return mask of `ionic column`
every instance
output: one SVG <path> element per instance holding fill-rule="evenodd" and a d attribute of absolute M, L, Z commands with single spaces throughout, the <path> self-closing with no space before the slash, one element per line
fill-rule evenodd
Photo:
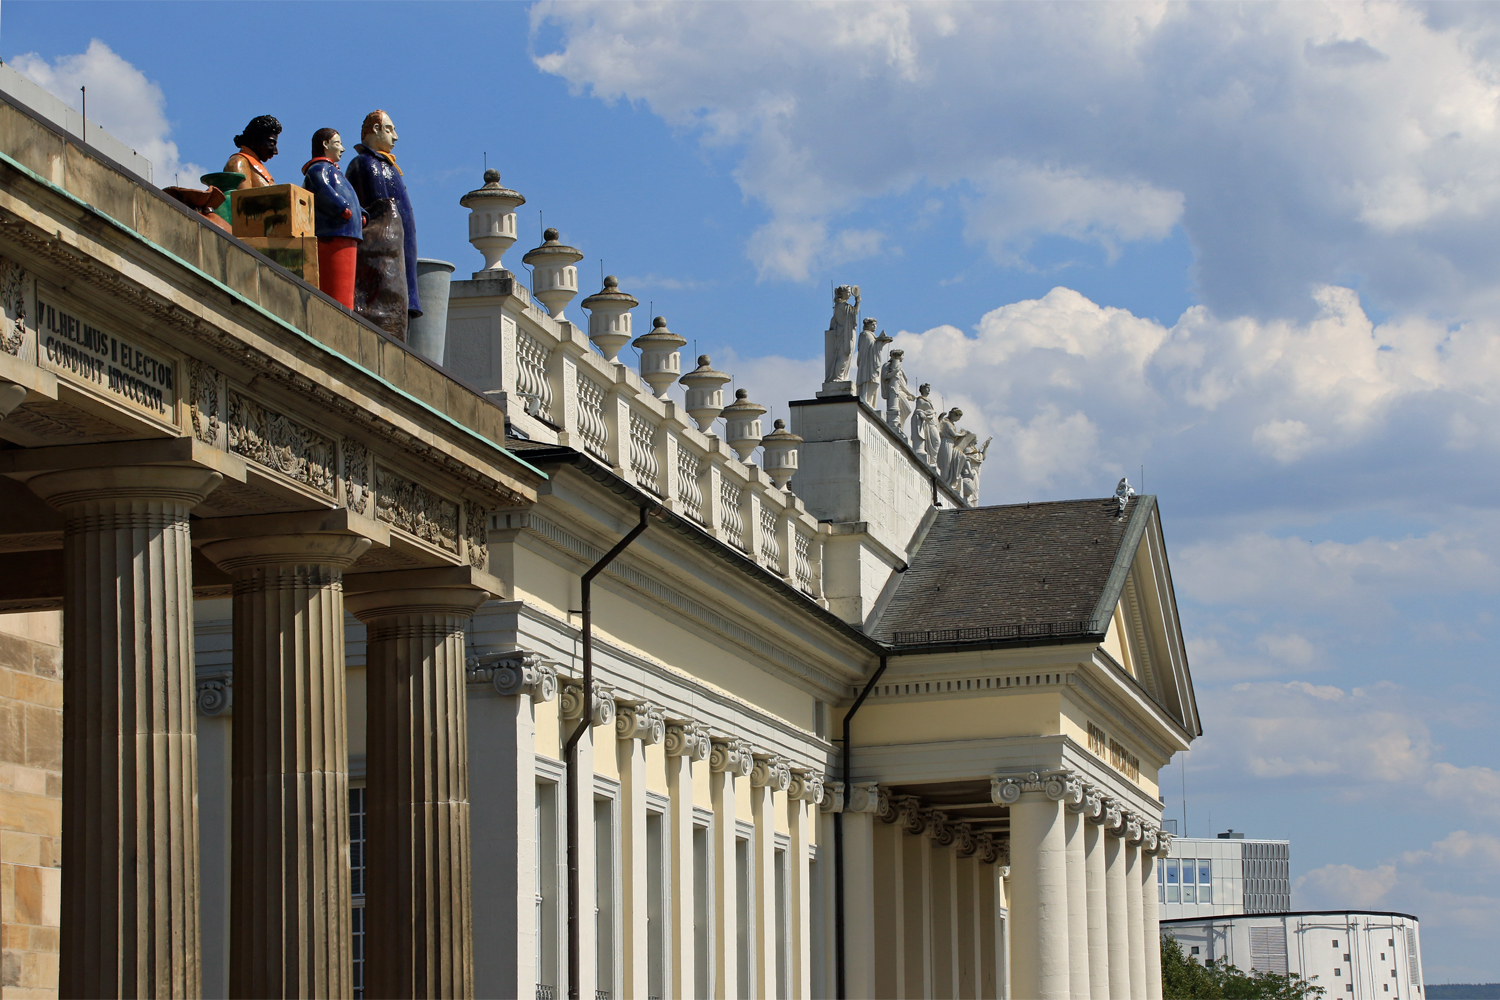
<path fill-rule="evenodd" d="M 1106 859 L 1104 823 L 1106 818 L 1102 796 L 1097 789 L 1091 789 L 1087 794 L 1084 806 L 1084 840 L 1090 993 L 1092 1000 L 1110 1000 L 1109 972 L 1109 946 L 1106 901 Z"/>
<path fill-rule="evenodd" d="M 932 956 L 932 910 L 933 904 L 931 851 L 923 836 L 927 828 L 927 816 L 922 810 L 918 799 L 910 797 L 898 802 L 899 826 L 904 833 L 898 846 L 902 853 L 903 918 L 902 923 L 902 995 L 906 997 L 933 997 Z"/>
<path fill-rule="evenodd" d="M 944 816 L 935 810 L 930 821 L 926 837 L 931 841 L 928 849 L 931 878 L 930 951 L 932 996 L 950 997 L 957 995 L 958 929 L 956 856 L 951 848 L 955 836 Z"/>
<path fill-rule="evenodd" d="M 904 982 L 905 968 L 904 941 L 905 880 L 903 842 L 905 835 L 898 821 L 897 803 L 886 789 L 878 789 L 876 814 L 883 822 L 872 825 L 874 869 L 879 875 L 874 881 L 872 887 L 875 942 L 873 974 L 880 996 L 903 996 L 900 984 Z"/>
<path fill-rule="evenodd" d="M 1011 928 L 1012 996 L 1043 1000 L 1069 1000 L 1071 995 L 1066 834 L 1062 800 L 1067 793 L 1069 779 L 1062 775 L 1042 775 L 1035 772 L 1020 778 L 995 778 L 992 782 L 992 799 L 1010 806 Z"/>
<path fill-rule="evenodd" d="M 707 761 L 710 750 L 708 735 L 699 724 L 686 720 L 667 720 L 664 749 L 666 777 L 669 798 L 670 848 L 670 894 L 668 903 L 671 925 L 671 985 L 673 994 L 682 997 L 697 997 L 697 979 L 695 929 L 699 916 L 695 911 L 693 794 L 694 790 L 694 763 Z"/>
<path fill-rule="evenodd" d="M 232 733 L 230 993 L 232 997 L 343 997 L 351 994 L 351 913 L 348 823 L 348 761 L 342 572 L 372 544 L 358 535 L 326 533 L 238 538 L 204 544 L 203 554 L 233 576 L 233 652 L 236 710 Z"/>
<path fill-rule="evenodd" d="M 1150 830 L 1142 846 L 1140 872 L 1143 908 L 1143 935 L 1145 951 L 1146 1000 L 1162 1000 L 1162 986 L 1158 888 L 1156 882 L 1156 865 L 1159 854 L 1157 830 Z"/>
<path fill-rule="evenodd" d="M 367 753 L 366 806 L 366 991 L 382 998 L 473 996 L 467 704 L 463 626 L 489 595 L 483 590 L 459 587 L 383 590 L 348 595 L 345 607 L 366 625 Z"/>
<path fill-rule="evenodd" d="M 1104 839 L 1106 935 L 1108 947 L 1108 973 L 1109 995 L 1112 1000 L 1131 997 L 1128 898 L 1126 886 L 1126 846 L 1124 840 L 1126 818 L 1117 802 L 1110 800 L 1106 804 Z"/>
<path fill-rule="evenodd" d="M 1134 998 L 1146 998 L 1146 960 L 1144 912 L 1142 894 L 1141 867 L 1141 821 L 1137 816 L 1129 826 L 1128 835 L 1125 841 L 1125 871 L 1128 913 L 1128 935 L 1130 955 L 1130 995 Z"/>
<path fill-rule="evenodd" d="M 188 512 L 221 482 L 220 474 L 197 467 L 123 466 L 51 473 L 32 478 L 29 487 L 64 515 L 64 685 L 60 995 L 66 997 L 193 997 L 201 994 L 198 885 L 199 873 L 191 556 Z"/>
<path fill-rule="evenodd" d="M 1067 874 L 1067 893 L 1069 928 L 1069 963 L 1072 1000 L 1087 1000 L 1091 999 L 1087 896 L 1087 872 L 1084 840 L 1086 823 L 1081 814 L 1086 799 L 1081 783 L 1073 789 L 1065 802 L 1065 843 Z"/>

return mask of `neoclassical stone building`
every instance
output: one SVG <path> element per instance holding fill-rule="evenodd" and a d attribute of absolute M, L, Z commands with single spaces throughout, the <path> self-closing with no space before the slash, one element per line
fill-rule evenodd
<path fill-rule="evenodd" d="M 0 510 L 0 704 L 6 984 L 70 996 L 949 997 L 1159 997 L 1155 859 L 1165 853 L 1156 775 L 1199 731 L 1156 503 L 1143 496 L 976 508 L 978 453 L 945 469 L 842 379 L 789 406 L 790 426 L 765 431 L 754 400 L 729 402 L 709 359 L 682 365 L 683 338 L 660 320 L 636 337 L 630 296 L 612 281 L 582 302 L 587 324 L 568 317 L 581 255 L 554 237 L 528 253 L 533 289 L 503 267 L 522 197 L 492 177 L 463 199 L 485 268 L 452 284 L 442 365 L 411 351 L 14 101 L 0 102 Z M 633 341 L 640 371 L 619 355 Z"/>

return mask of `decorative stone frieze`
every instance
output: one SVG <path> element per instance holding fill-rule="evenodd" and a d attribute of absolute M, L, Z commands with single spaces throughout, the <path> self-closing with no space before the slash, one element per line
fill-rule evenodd
<path fill-rule="evenodd" d="M 617 709 L 613 688 L 596 681 L 593 693 L 591 727 L 613 726 Z M 564 720 L 576 720 L 581 718 L 583 709 L 582 681 L 573 678 L 561 679 L 560 714 Z"/>
<path fill-rule="evenodd" d="M 25 340 L 26 302 L 25 294 L 26 272 L 20 265 L 0 256 L 0 306 L 3 306 L 5 323 L 0 324 L 0 351 L 13 355 L 19 355 Z"/>
<path fill-rule="evenodd" d="M 671 719 L 666 721 L 664 750 L 667 756 L 686 756 L 692 761 L 699 762 L 708 760 L 711 752 L 711 743 L 707 728 L 700 723 L 690 720 Z"/>
<path fill-rule="evenodd" d="M 777 792 L 786 792 L 790 786 L 791 774 L 789 766 L 785 759 L 775 755 L 754 756 L 750 779 L 752 787 L 768 787 Z"/>
<path fill-rule="evenodd" d="M 453 553 L 459 553 L 458 534 L 458 505 L 417 483 L 413 482 L 378 464 L 375 470 L 377 518 L 422 540 Z"/>
<path fill-rule="evenodd" d="M 467 560 L 472 567 L 487 571 L 489 561 L 488 538 L 488 513 L 476 501 L 466 500 L 464 504 L 464 531 Z"/>
<path fill-rule="evenodd" d="M 224 391 L 225 379 L 222 373 L 205 363 L 189 358 L 187 364 L 189 375 L 191 416 L 194 434 L 200 440 L 211 445 L 217 444 L 220 430 L 220 400 Z"/>
<path fill-rule="evenodd" d="M 752 749 L 749 744 L 734 738 L 719 739 L 714 737 L 709 760 L 710 770 L 717 773 L 728 773 L 747 778 L 752 773 L 754 762 Z"/>
<path fill-rule="evenodd" d="M 363 443 L 344 437 L 341 446 L 343 465 L 343 480 L 346 506 L 358 514 L 364 514 L 368 505 L 371 490 L 369 449 Z"/>
<path fill-rule="evenodd" d="M 286 416 L 266 408 L 254 400 L 230 389 L 228 393 L 227 414 L 228 447 L 231 452 L 284 475 L 330 498 L 334 497 L 334 448 L 332 440 Z"/>
<path fill-rule="evenodd" d="M 491 684 L 496 692 L 503 696 L 530 695 L 535 703 L 549 702 L 558 692 L 557 666 L 543 662 L 537 653 L 521 650 L 503 653 L 471 656 L 466 659 L 466 674 L 468 685 Z"/>
<path fill-rule="evenodd" d="M 231 672 L 221 675 L 196 678 L 196 706 L 198 711 L 205 716 L 215 716 L 231 714 L 232 706 L 232 693 L 233 677 Z"/>
<path fill-rule="evenodd" d="M 615 721 L 616 735 L 618 739 L 639 739 L 646 745 L 654 745 L 663 741 L 666 736 L 666 726 L 664 716 L 658 708 L 648 701 L 625 701 L 617 698 L 617 712 Z"/>
<path fill-rule="evenodd" d="M 994 775 L 991 779 L 991 789 L 992 801 L 998 804 L 1011 805 L 1018 801 L 1023 793 L 1039 791 L 1055 802 L 1070 799 L 1082 800 L 1082 784 L 1067 768 L 1048 771 L 1033 771 L 1020 775 Z"/>

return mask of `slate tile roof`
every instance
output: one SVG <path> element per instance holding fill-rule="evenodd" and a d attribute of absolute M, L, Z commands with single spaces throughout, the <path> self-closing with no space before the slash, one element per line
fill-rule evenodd
<path fill-rule="evenodd" d="M 1044 638 L 1102 632 L 1109 623 L 1092 621 L 1135 514 L 1140 511 L 1143 498 L 1131 498 L 1122 517 L 1115 497 L 939 511 L 892 597 L 869 632 L 877 640 L 897 645 Z"/>

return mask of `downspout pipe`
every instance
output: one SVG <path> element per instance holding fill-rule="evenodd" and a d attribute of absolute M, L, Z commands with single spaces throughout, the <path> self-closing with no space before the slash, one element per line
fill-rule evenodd
<path fill-rule="evenodd" d="M 577 749 L 579 741 L 591 726 L 593 705 L 593 652 L 591 586 L 593 579 L 613 561 L 645 531 L 648 525 L 649 508 L 642 506 L 639 523 L 581 577 L 582 651 L 582 714 L 578 725 L 564 745 L 567 797 L 566 823 L 568 882 L 568 996 L 576 1000 L 580 997 L 581 964 L 580 901 L 578 774 Z"/>
<path fill-rule="evenodd" d="M 845 895 L 845 884 L 842 809 L 834 813 L 835 897 L 836 969 L 836 1000 L 846 1000 Z M 845 806 L 851 800 L 851 722 L 885 671 L 888 663 L 887 655 L 881 655 L 877 669 L 843 719 L 842 781 Z"/>

